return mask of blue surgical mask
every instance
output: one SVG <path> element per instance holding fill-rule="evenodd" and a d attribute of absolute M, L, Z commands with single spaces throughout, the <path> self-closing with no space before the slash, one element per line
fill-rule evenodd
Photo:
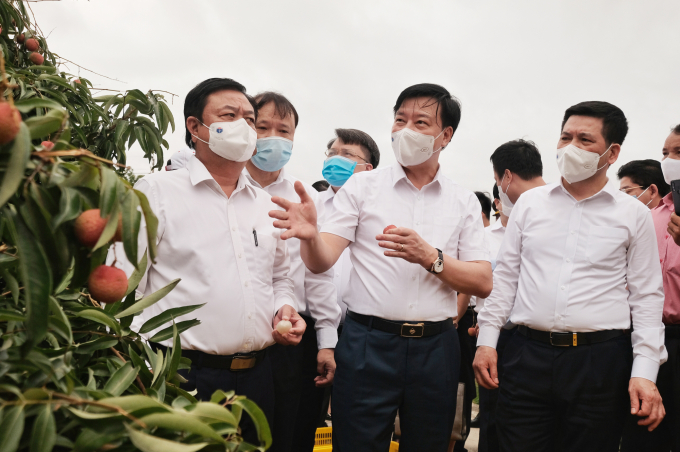
<path fill-rule="evenodd" d="M 280 137 L 268 137 L 266 138 L 257 139 L 257 153 L 251 159 L 253 164 L 262 171 L 271 172 L 277 171 L 283 168 L 289 161 L 292 153 L 293 141 Z"/>
<path fill-rule="evenodd" d="M 342 187 L 352 175 L 357 164 L 358 163 L 342 156 L 334 156 L 325 160 L 322 172 L 323 177 L 329 182 L 329 184 L 335 187 Z"/>

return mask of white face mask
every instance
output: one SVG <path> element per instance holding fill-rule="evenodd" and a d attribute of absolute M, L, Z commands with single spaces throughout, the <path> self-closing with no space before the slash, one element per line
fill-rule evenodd
<path fill-rule="evenodd" d="M 428 160 L 435 152 L 439 152 L 442 148 L 441 147 L 435 151 L 433 148 L 435 140 L 445 131 L 443 131 L 436 137 L 420 133 L 405 127 L 399 131 L 392 133 L 392 147 L 398 162 L 403 166 L 409 167 L 418 165 Z"/>
<path fill-rule="evenodd" d="M 499 195 L 501 202 L 501 212 L 507 217 L 509 217 L 514 205 L 509 198 L 507 194 L 511 181 L 508 185 L 505 192 L 503 192 L 502 186 L 504 179 L 505 175 L 504 173 L 501 183 L 498 187 L 499 191 Z"/>
<path fill-rule="evenodd" d="M 559 170 L 562 176 L 567 182 L 571 184 L 585 180 L 595 175 L 597 171 L 605 167 L 608 163 L 598 168 L 599 159 L 610 150 L 612 145 L 602 154 L 598 154 L 584 150 L 572 144 L 570 144 L 562 148 L 557 149 L 557 162 Z"/>
<path fill-rule="evenodd" d="M 670 184 L 671 181 L 680 179 L 680 160 L 667 157 L 661 161 L 661 167 L 666 183 Z"/>
<path fill-rule="evenodd" d="M 230 161 L 245 162 L 251 158 L 256 147 L 257 137 L 257 133 L 248 124 L 245 119 L 241 118 L 232 122 L 214 122 L 209 127 L 202 123 L 201 124 L 210 130 L 210 136 L 209 143 L 194 135 L 191 135 L 210 146 L 208 147 L 216 154 Z"/>

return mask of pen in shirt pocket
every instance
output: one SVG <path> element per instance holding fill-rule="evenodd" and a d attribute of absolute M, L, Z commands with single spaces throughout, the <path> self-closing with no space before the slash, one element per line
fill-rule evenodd
<path fill-rule="evenodd" d="M 258 245 L 257 233 L 254 227 L 253 229 L 253 233 L 255 246 L 257 247 Z"/>

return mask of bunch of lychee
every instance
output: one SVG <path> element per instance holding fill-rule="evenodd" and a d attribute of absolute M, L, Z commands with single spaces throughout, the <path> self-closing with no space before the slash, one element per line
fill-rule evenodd
<path fill-rule="evenodd" d="M 33 64 L 38 65 L 42 65 L 44 61 L 44 57 L 38 51 L 40 46 L 38 40 L 34 38 L 30 32 L 26 32 L 21 34 L 17 36 L 17 41 L 19 44 L 23 44 L 26 49 L 31 52 L 29 55 L 29 59 Z"/>
<path fill-rule="evenodd" d="M 128 287 L 128 281 L 124 271 L 116 267 L 105 265 L 100 265 L 93 270 L 88 279 L 88 284 L 90 295 L 96 300 L 105 303 L 114 303 L 122 299 L 126 294 Z M 90 248 L 95 246 L 104 230 L 108 220 L 106 218 L 102 218 L 100 209 L 91 209 L 83 212 L 74 222 L 74 234 L 81 244 Z M 122 241 L 122 220 L 119 216 L 119 222 L 113 241 Z"/>

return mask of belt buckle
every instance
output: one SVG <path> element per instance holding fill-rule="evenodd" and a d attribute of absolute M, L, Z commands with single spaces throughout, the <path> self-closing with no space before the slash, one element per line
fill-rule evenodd
<path fill-rule="evenodd" d="M 256 357 L 247 355 L 245 356 L 239 356 L 237 355 L 232 358 L 231 366 L 230 364 L 230 370 L 235 371 L 247 370 L 254 367 L 256 363 Z"/>
<path fill-rule="evenodd" d="M 401 337 L 418 338 L 423 337 L 424 331 L 424 323 L 413 324 L 405 323 L 401 325 Z"/>
<path fill-rule="evenodd" d="M 563 347 L 567 347 L 570 345 L 568 344 L 559 344 L 553 343 L 553 332 L 550 332 L 550 345 L 552 346 Z M 559 332 L 558 334 L 560 334 Z"/>

